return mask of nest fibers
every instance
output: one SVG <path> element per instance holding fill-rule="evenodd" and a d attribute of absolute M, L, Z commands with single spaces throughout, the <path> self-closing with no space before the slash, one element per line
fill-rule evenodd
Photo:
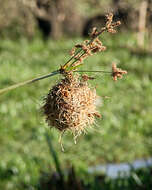
<path fill-rule="evenodd" d="M 47 121 L 48 125 L 56 128 L 62 132 L 64 132 L 67 130 L 71 130 L 75 137 L 80 135 L 81 133 L 85 131 L 87 127 L 94 123 L 95 119 L 95 117 L 100 117 L 100 114 L 97 112 L 96 107 L 96 102 L 97 98 L 96 91 L 95 89 L 90 89 L 87 82 L 88 78 L 87 77 L 83 77 L 79 78 L 78 74 L 76 76 L 71 73 L 67 73 L 69 74 L 65 74 L 63 79 L 49 91 L 49 93 L 45 99 L 42 109 Z"/>

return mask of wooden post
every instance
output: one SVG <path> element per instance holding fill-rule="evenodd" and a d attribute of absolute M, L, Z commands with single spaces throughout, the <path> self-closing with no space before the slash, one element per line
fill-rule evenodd
<path fill-rule="evenodd" d="M 143 47 L 144 46 L 144 42 L 146 27 L 146 20 L 147 10 L 148 4 L 147 0 L 143 0 L 140 5 L 139 10 L 139 20 L 138 27 L 137 42 L 139 47 Z"/>

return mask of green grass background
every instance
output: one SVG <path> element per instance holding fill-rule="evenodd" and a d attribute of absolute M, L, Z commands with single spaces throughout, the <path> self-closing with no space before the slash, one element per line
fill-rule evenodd
<path fill-rule="evenodd" d="M 107 74 L 91 73 L 96 79 L 89 84 L 97 87 L 97 92 L 101 99 L 101 105 L 98 109 L 104 118 L 98 120 L 93 128 L 88 130 L 88 134 L 80 136 L 76 145 L 75 145 L 71 134 L 66 134 L 63 138 L 65 152 L 62 152 L 58 141 L 59 137 L 59 133 L 56 129 L 51 129 L 45 124 L 44 119 L 40 112 L 40 108 L 43 102 L 43 99 L 48 92 L 50 88 L 60 80 L 60 76 L 53 77 L 25 86 L 4 94 L 0 96 L 0 174 L 1 178 L 0 185 L 0 189 L 17 189 L 17 184 L 21 183 L 32 184 L 36 184 L 42 170 L 43 171 L 50 171 L 54 169 L 54 163 L 49 153 L 49 149 L 45 137 L 45 132 L 49 133 L 51 139 L 54 147 L 59 157 L 60 162 L 63 168 L 73 164 L 79 170 L 102 163 L 117 162 L 126 162 L 141 158 L 149 158 L 152 154 L 152 87 L 151 83 L 152 75 L 152 57 L 148 56 L 142 56 L 139 54 L 132 54 L 127 48 L 119 46 L 129 45 L 136 46 L 136 40 L 134 34 L 123 34 L 119 33 L 116 35 L 104 35 L 102 40 L 103 44 L 107 46 L 107 51 L 95 55 L 89 58 L 80 69 L 89 70 L 111 70 L 111 64 L 113 61 L 118 63 L 118 67 L 128 71 L 128 75 L 121 80 L 113 82 L 111 76 Z M 10 85 L 36 77 L 48 73 L 57 69 L 69 59 L 68 51 L 76 44 L 84 40 L 79 38 L 69 39 L 64 39 L 57 41 L 50 40 L 45 42 L 38 37 L 33 40 L 29 41 L 23 38 L 16 41 L 5 39 L 0 41 L 0 88 L 4 88 Z M 109 96 L 109 99 L 102 98 L 102 96 Z"/>

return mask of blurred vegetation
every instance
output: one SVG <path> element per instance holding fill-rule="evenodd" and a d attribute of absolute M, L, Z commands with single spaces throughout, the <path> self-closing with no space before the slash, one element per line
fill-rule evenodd
<path fill-rule="evenodd" d="M 67 0 L 16 0 L 12 1 L 6 0 L 0 0 L 0 36 L 3 37 L 19 38 L 21 36 L 25 36 L 31 39 L 35 36 L 38 30 L 40 30 L 46 38 L 50 36 L 55 39 L 66 35 L 71 36 L 76 36 L 84 34 L 83 30 L 89 31 L 89 28 L 85 28 L 87 23 L 90 21 L 96 24 L 98 19 L 98 24 L 102 22 L 105 14 L 109 12 L 113 12 L 117 19 L 119 18 L 122 22 L 122 24 L 126 29 L 137 30 L 139 17 L 139 10 L 141 1 L 135 0 L 80 0 L 76 1 L 72 0 L 70 2 Z M 147 12 L 148 12 L 146 17 L 147 21 L 147 25 L 150 26 L 152 19 L 152 4 L 150 0 L 147 0 L 148 4 Z"/>
<path fill-rule="evenodd" d="M 0 0 L 0 5 L 1 3 L 0 10 L 0 37 L 5 37 L 18 38 L 22 36 L 25 36 L 30 37 L 34 35 L 36 31 L 36 24 L 37 24 L 33 13 L 32 12 L 28 7 L 29 6 L 24 5 L 24 1 L 20 0 L 13 0 L 15 1 L 4 0 L 6 1 Z"/>
<path fill-rule="evenodd" d="M 49 172 L 55 169 L 54 163 L 50 155 L 45 136 L 46 131 L 50 135 L 55 151 L 58 153 L 63 169 L 73 164 L 77 171 L 85 170 L 89 166 L 97 165 L 101 163 L 131 161 L 138 158 L 149 158 L 152 154 L 152 143 L 151 139 L 152 131 L 152 103 L 151 98 L 152 90 L 151 81 L 152 77 L 151 68 L 151 55 L 141 55 L 133 52 L 124 47 L 132 45 L 136 48 L 136 39 L 134 35 L 129 33 L 120 33 L 116 35 L 111 35 L 107 34 L 102 37 L 103 44 L 107 46 L 107 51 L 89 58 L 81 69 L 88 70 L 111 70 L 111 65 L 112 61 L 118 62 L 118 66 L 128 71 L 128 76 L 117 82 L 113 82 L 110 75 L 95 73 L 90 75 L 95 77 L 95 80 L 90 82 L 92 85 L 97 86 L 97 92 L 101 99 L 101 105 L 99 109 L 104 118 L 97 121 L 96 126 L 89 130 L 88 134 L 80 137 L 75 146 L 71 134 L 66 134 L 63 138 L 65 152 L 61 152 L 61 148 L 58 142 L 59 136 L 59 132 L 53 129 L 49 129 L 43 120 L 40 110 L 44 97 L 48 92 L 52 85 L 61 78 L 57 76 L 15 90 L 0 96 L 0 165 L 0 189 L 20 189 L 17 184 L 25 184 L 33 189 L 39 178 L 42 171 Z M 84 40 L 80 38 L 66 39 L 66 38 L 55 41 L 49 40 L 45 42 L 38 36 L 29 42 L 27 39 L 23 38 L 13 41 L 8 39 L 0 40 L 0 87 L 3 88 L 12 84 L 45 74 L 55 70 L 69 58 L 68 53 L 73 45 Z M 103 97 L 108 95 L 108 99 Z"/>
<path fill-rule="evenodd" d="M 46 190 L 53 189 L 58 189 L 69 190 L 69 189 L 78 190 L 123 190 L 121 189 L 128 190 L 134 189 L 137 190 L 141 190 L 150 189 L 152 185 L 152 178 L 151 176 L 152 168 L 144 168 L 136 170 L 132 170 L 129 176 L 124 177 L 118 176 L 117 178 L 113 179 L 107 177 L 101 174 L 91 175 L 86 172 L 85 174 L 84 172 L 85 179 L 81 177 L 77 177 L 80 176 L 75 172 L 74 168 L 68 169 L 68 173 L 66 177 L 67 179 L 62 183 L 57 174 L 53 173 L 52 175 L 48 174 L 43 174 L 43 178 L 42 176 L 40 182 L 38 185 L 38 190 L 42 190 L 42 189 Z"/>
<path fill-rule="evenodd" d="M 137 41 L 137 33 L 140 1 L 136 0 L 80 0 L 76 1 L 72 0 L 50 0 L 0 0 L 0 88 L 4 88 L 10 85 L 52 72 L 57 69 L 69 59 L 68 51 L 75 45 L 85 39 L 77 36 L 88 34 L 89 28 L 95 25 L 100 27 L 104 21 L 104 14 L 111 11 L 115 12 L 115 20 L 122 20 L 122 28 L 126 28 L 114 36 L 107 34 L 102 37 L 103 45 L 107 45 L 107 51 L 89 58 L 81 69 L 86 70 L 102 70 L 111 71 L 111 64 L 113 61 L 118 63 L 118 67 L 128 71 L 128 75 L 116 83 L 112 81 L 112 77 L 108 74 L 96 73 L 91 74 L 96 80 L 90 81 L 90 85 L 97 86 L 97 93 L 101 97 L 100 101 L 99 110 L 103 117 L 97 121 L 96 125 L 89 129 L 88 134 L 80 136 L 75 146 L 71 134 L 65 134 L 63 141 L 65 152 L 62 152 L 58 141 L 60 136 L 59 132 L 54 129 L 50 129 L 46 124 L 40 110 L 44 98 L 50 88 L 60 79 L 59 75 L 12 91 L 0 96 L 0 189 L 12 190 L 25 189 L 43 189 L 41 185 L 51 184 L 53 179 L 58 184 L 58 176 L 52 171 L 60 169 L 55 167 L 54 160 L 50 154 L 48 144 L 45 134 L 49 134 L 55 152 L 57 152 L 63 170 L 69 168 L 73 165 L 76 171 L 69 169 L 69 177 L 66 175 L 62 183 L 72 183 L 82 185 L 82 188 L 91 189 L 118 190 L 122 188 L 126 190 L 133 189 L 143 190 L 150 189 L 151 183 L 151 169 L 142 169 L 137 171 L 133 171 L 130 177 L 124 179 L 120 178 L 115 180 L 109 179 L 104 176 L 89 176 L 86 171 L 89 166 L 97 165 L 101 163 L 122 162 L 129 162 L 141 158 L 147 158 L 152 156 L 152 103 L 151 99 L 152 89 L 151 81 L 152 77 L 151 69 L 152 53 L 150 49 L 152 36 L 151 33 L 152 11 L 152 2 L 148 0 L 147 18 L 144 40 L 144 46 L 139 48 Z M 44 37 L 48 37 L 48 40 L 43 40 L 40 31 L 40 29 L 43 33 Z M 86 33 L 83 32 L 86 26 Z M 56 188 L 54 183 L 52 188 Z M 149 34 L 146 32 L 149 28 Z M 66 38 L 72 36 L 74 38 Z"/>

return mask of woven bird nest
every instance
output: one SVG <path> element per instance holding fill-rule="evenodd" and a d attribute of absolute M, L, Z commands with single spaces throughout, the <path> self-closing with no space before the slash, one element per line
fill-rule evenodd
<path fill-rule="evenodd" d="M 47 121 L 48 125 L 54 127 L 63 132 L 67 130 L 71 130 L 75 137 L 80 135 L 83 132 L 85 132 L 87 127 L 94 123 L 95 119 L 95 117 L 100 117 L 100 114 L 97 112 L 96 107 L 96 101 L 97 97 L 95 89 L 90 89 L 87 82 L 87 77 L 81 77 L 81 79 L 78 75 L 74 75 L 71 73 L 67 73 L 61 81 L 52 88 L 45 99 L 42 109 Z"/>

